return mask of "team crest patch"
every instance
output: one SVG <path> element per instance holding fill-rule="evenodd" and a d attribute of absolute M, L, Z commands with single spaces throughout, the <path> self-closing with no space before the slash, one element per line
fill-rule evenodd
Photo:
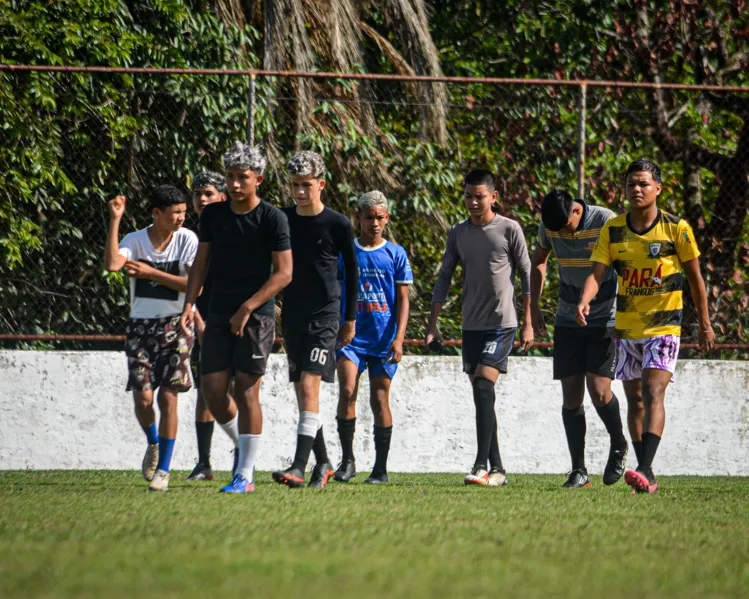
<path fill-rule="evenodd" d="M 659 256 L 661 248 L 661 243 L 651 243 L 649 246 L 650 253 L 650 257 L 654 258 Z"/>

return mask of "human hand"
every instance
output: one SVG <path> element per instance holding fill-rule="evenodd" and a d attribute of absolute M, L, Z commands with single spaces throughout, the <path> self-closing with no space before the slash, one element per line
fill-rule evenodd
<path fill-rule="evenodd" d="M 403 354 L 403 342 L 397 339 L 395 339 L 389 348 L 387 361 L 397 364 L 401 361 Z"/>
<path fill-rule="evenodd" d="M 138 279 L 150 279 L 156 269 L 142 262 L 127 260 L 124 266 L 126 274 L 131 277 Z"/>
<path fill-rule="evenodd" d="M 337 342 L 336 347 L 338 349 L 344 347 L 352 342 L 354 338 L 355 334 L 355 327 L 356 321 L 352 320 L 350 321 L 346 321 L 341 325 L 339 329 Z"/>
<path fill-rule="evenodd" d="M 245 327 L 253 311 L 250 307 L 249 308 L 244 302 L 232 317 L 229 322 L 231 332 L 239 337 L 243 337 Z"/>
<path fill-rule="evenodd" d="M 587 326 L 587 317 L 590 312 L 590 307 L 589 303 L 581 303 L 577 305 L 576 316 L 576 322 L 582 326 Z"/>
<path fill-rule="evenodd" d="M 534 338 L 534 334 L 533 327 L 531 322 L 524 322 L 521 329 L 520 338 L 520 351 L 527 352 L 533 344 Z"/>
<path fill-rule="evenodd" d="M 124 214 L 126 206 L 126 196 L 118 195 L 108 203 L 110 211 L 110 216 L 113 220 L 117 219 L 121 219 Z"/>

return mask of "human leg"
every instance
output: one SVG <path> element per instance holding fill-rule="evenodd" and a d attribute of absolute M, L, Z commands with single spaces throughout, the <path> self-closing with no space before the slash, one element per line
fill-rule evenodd
<path fill-rule="evenodd" d="M 337 364 L 337 368 L 339 384 L 339 398 L 337 412 L 337 428 L 342 450 L 341 462 L 335 473 L 335 479 L 341 482 L 347 482 L 356 475 L 353 446 L 356 418 L 356 403 L 360 373 L 359 367 L 346 353 L 340 352 Z M 357 359 L 355 354 L 353 359 Z"/>

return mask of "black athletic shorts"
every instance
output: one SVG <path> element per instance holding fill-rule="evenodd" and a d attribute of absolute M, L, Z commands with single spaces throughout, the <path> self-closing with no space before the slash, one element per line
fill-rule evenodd
<path fill-rule="evenodd" d="M 339 327 L 338 319 L 311 320 L 305 323 L 290 322 L 284 321 L 282 325 L 284 341 L 288 362 L 289 378 L 290 382 L 300 382 L 302 372 L 310 372 L 320 374 L 323 382 L 334 383 L 336 360 L 335 349 Z"/>
<path fill-rule="evenodd" d="M 205 375 L 225 370 L 238 371 L 254 375 L 263 375 L 275 336 L 275 322 L 273 317 L 252 313 L 247 323 L 242 337 L 232 334 L 229 322 L 233 314 L 212 313 L 207 317 L 200 357 L 200 374 Z"/>
<path fill-rule="evenodd" d="M 501 373 L 507 373 L 508 363 L 508 358 L 512 350 L 517 328 L 501 328 L 479 331 L 463 330 L 462 339 L 462 347 L 463 369 L 466 374 L 472 375 L 480 364 L 486 365 L 496 369 Z"/>
<path fill-rule="evenodd" d="M 603 327 L 564 327 L 556 326 L 554 332 L 553 365 L 554 379 L 561 379 L 576 375 L 590 373 L 608 378 L 614 379 L 616 358 L 616 347 L 612 329 Z"/>

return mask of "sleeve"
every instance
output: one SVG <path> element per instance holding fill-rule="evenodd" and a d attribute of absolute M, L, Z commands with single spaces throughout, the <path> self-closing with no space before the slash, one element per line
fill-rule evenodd
<path fill-rule="evenodd" d="M 344 267 L 343 259 L 341 254 L 340 253 L 338 259 L 337 280 L 340 281 L 344 281 L 345 274 Z"/>
<path fill-rule="evenodd" d="M 435 286 L 432 299 L 433 303 L 444 303 L 447 297 L 454 272 L 458 262 L 459 256 L 456 240 L 456 229 L 454 226 L 449 233 L 446 248 L 444 253 L 441 268 Z"/>
<path fill-rule="evenodd" d="M 687 262 L 699 257 L 700 253 L 692 228 L 683 218 L 677 225 L 677 237 L 675 241 L 676 252 L 680 262 Z"/>
<path fill-rule="evenodd" d="M 511 238 L 511 253 L 516 271 L 519 275 L 521 283 L 521 296 L 530 296 L 531 265 L 524 234 L 520 225 L 516 222 L 513 228 L 513 234 Z"/>
<path fill-rule="evenodd" d="M 338 239 L 340 253 L 339 260 L 343 260 L 344 280 L 345 308 L 344 321 L 351 321 L 356 319 L 356 311 L 358 295 L 358 286 L 359 280 L 358 266 L 354 241 L 354 233 L 350 222 L 343 216 L 339 230 Z"/>
<path fill-rule="evenodd" d="M 400 246 L 396 256 L 395 265 L 395 274 L 394 279 L 396 284 L 413 284 L 413 275 L 406 251 Z"/>
<path fill-rule="evenodd" d="M 547 233 L 546 229 L 543 223 L 539 223 L 538 236 L 538 247 L 548 251 L 552 250 L 551 244 L 549 239 Z"/>
<path fill-rule="evenodd" d="M 196 235 L 191 232 L 186 236 L 185 245 L 183 250 L 182 261 L 185 265 L 187 270 L 189 270 L 195 259 L 197 253 L 198 243 L 198 239 Z"/>
<path fill-rule="evenodd" d="M 118 249 L 118 254 L 124 257 L 129 260 L 137 259 L 137 255 L 134 259 L 134 255 L 138 252 L 136 252 L 136 240 L 134 235 L 130 233 L 123 238 L 119 244 Z"/>
<path fill-rule="evenodd" d="M 213 243 L 212 229 L 211 227 L 213 219 L 212 216 L 214 209 L 213 210 L 210 205 L 205 207 L 200 215 L 198 233 L 198 238 L 201 243 Z"/>
<path fill-rule="evenodd" d="M 610 226 L 613 219 L 609 219 L 601 229 L 599 236 L 590 258 L 591 261 L 601 263 L 607 266 L 610 266 L 612 262 L 611 258 L 610 243 Z"/>
<path fill-rule="evenodd" d="M 271 236 L 271 252 L 278 252 L 285 251 L 291 249 L 290 238 L 290 232 L 288 220 L 285 213 L 276 209 L 273 224 Z"/>

